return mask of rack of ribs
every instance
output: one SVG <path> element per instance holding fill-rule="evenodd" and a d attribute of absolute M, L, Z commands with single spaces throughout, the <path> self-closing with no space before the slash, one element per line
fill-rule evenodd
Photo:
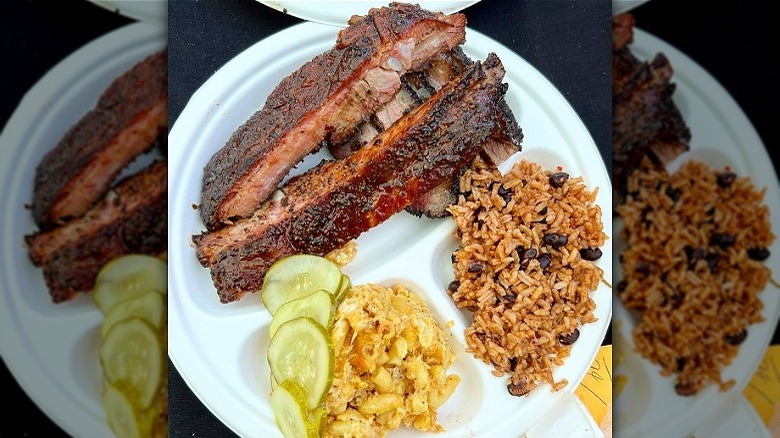
<path fill-rule="evenodd" d="M 36 168 L 32 208 L 34 220 L 41 229 L 47 230 L 81 216 L 103 197 L 120 172 L 137 156 L 150 150 L 167 136 L 167 48 L 148 57 L 114 80 L 101 95 L 95 107 L 70 128 L 56 146 L 46 154 Z"/>
<path fill-rule="evenodd" d="M 660 52 L 649 62 L 642 62 L 631 53 L 630 44 L 633 40 L 634 17 L 628 13 L 613 18 L 613 58 L 612 137 L 613 179 L 616 189 L 613 193 L 613 208 L 622 203 L 626 195 L 626 182 L 631 172 L 638 167 L 643 158 L 648 155 L 657 165 L 665 165 L 679 155 L 688 150 L 691 137 L 690 131 L 672 98 L 676 87 L 670 81 L 674 70 L 666 57 Z"/>
<path fill-rule="evenodd" d="M 57 303 L 71 299 L 76 293 L 90 291 L 101 267 L 116 256 L 132 253 L 138 253 L 155 255 L 165 250 L 167 245 L 167 162 L 156 161 L 141 171 L 123 179 L 97 204 L 83 216 L 57 228 L 26 236 L 29 257 L 35 265 L 41 267 L 53 301 Z"/>
<path fill-rule="evenodd" d="M 472 62 L 459 45 L 448 52 L 443 52 L 431 60 L 427 68 L 407 73 L 401 77 L 401 87 L 394 97 L 369 118 L 359 124 L 356 133 L 345 142 L 338 144 L 328 143 L 328 148 L 334 157 L 340 159 L 349 155 L 361 147 L 371 142 L 375 136 L 382 132 L 403 116 L 426 100 L 434 93 L 461 74 Z M 502 127 L 486 140 L 481 154 L 487 162 L 497 166 L 521 149 L 523 134 L 506 102 L 503 98 L 499 104 L 497 115 Z M 457 202 L 457 176 L 443 183 L 422 195 L 406 208 L 407 212 L 417 216 L 425 215 L 432 218 L 439 218 L 450 215 L 447 208 Z"/>
<path fill-rule="evenodd" d="M 213 232 L 193 236 L 198 259 L 203 266 L 209 268 L 221 301 L 230 302 L 239 299 L 244 293 L 259 291 L 266 272 L 273 262 L 285 256 L 298 253 L 325 254 L 353 239 L 408 206 L 424 193 L 452 178 L 482 150 L 485 140 L 501 129 L 500 107 L 507 86 L 501 82 L 505 71 L 496 54 L 490 54 L 485 62 L 477 62 L 467 67 L 462 75 L 442 87 L 423 103 L 406 114 L 364 146 L 342 160 L 324 162 L 305 173 L 290 180 L 281 190 L 283 196 L 279 199 L 272 198 L 249 218 L 238 220 L 232 225 Z"/>
<path fill-rule="evenodd" d="M 201 219 L 210 231 L 239 219 L 249 217 L 275 189 L 290 169 L 308 154 L 315 151 L 324 143 L 340 143 L 353 135 L 358 124 L 395 96 L 401 85 L 400 77 L 407 72 L 419 70 L 427 65 L 428 61 L 443 51 L 448 51 L 465 40 L 466 17 L 461 14 L 446 15 L 427 11 L 416 5 L 393 3 L 388 7 L 372 8 L 366 16 L 356 16 L 351 19 L 348 27 L 340 31 L 336 44 L 332 49 L 316 57 L 282 80 L 267 98 L 265 105 L 233 133 L 225 145 L 208 161 L 203 176 L 200 209 Z"/>

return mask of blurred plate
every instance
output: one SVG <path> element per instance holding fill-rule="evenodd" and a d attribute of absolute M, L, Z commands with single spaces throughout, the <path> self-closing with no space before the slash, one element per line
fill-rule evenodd
<path fill-rule="evenodd" d="M 271 318 L 257 294 L 249 294 L 236 303 L 221 304 L 208 271 L 198 263 L 190 238 L 205 229 L 193 204 L 199 204 L 203 166 L 239 126 L 261 107 L 264 99 L 282 79 L 315 56 L 332 48 L 339 28 L 309 22 L 295 25 L 255 44 L 224 65 L 193 95 L 172 129 L 169 139 L 170 180 L 192 183 L 171 185 L 169 196 L 170 220 L 169 251 L 169 354 L 178 371 L 199 399 L 225 424 L 242 437 L 280 437 L 270 405 L 270 371 L 266 357 L 269 340 L 268 328 Z M 557 412 L 559 402 L 574 391 L 591 365 L 610 323 L 612 299 L 609 288 L 602 284 L 592 294 L 597 322 L 580 327 L 581 335 L 564 364 L 553 371 L 556 379 L 566 378 L 570 384 L 554 394 L 546 383 L 520 399 L 507 394 L 505 378 L 492 376 L 491 368 L 465 351 L 464 331 L 471 315 L 456 307 L 445 291 L 454 276 L 450 256 L 459 243 L 453 236 L 455 224 L 451 219 L 431 220 L 402 212 L 358 237 L 358 257 L 343 269 L 355 283 L 404 284 L 423 298 L 440 324 L 453 323 L 447 330 L 458 358 L 450 370 L 462 376 L 462 382 L 450 400 L 438 410 L 438 419 L 449 437 L 520 437 L 549 412 Z M 467 29 L 464 51 L 474 59 L 483 59 L 494 50 L 506 66 L 507 100 L 524 132 L 523 151 L 502 165 L 503 172 L 522 157 L 551 170 L 560 165 L 573 175 L 582 175 L 590 188 L 600 187 L 597 199 L 605 218 L 611 218 L 611 184 L 599 151 L 584 125 L 562 94 L 529 63 L 496 41 L 472 29 Z M 297 175 L 329 155 L 323 150 L 306 158 L 294 171 Z M 602 247 L 604 254 L 599 264 L 611 280 L 611 240 Z M 404 427 L 389 434 L 393 437 L 431 436 Z M 611 236 L 611 221 L 605 220 L 604 231 Z"/>
<path fill-rule="evenodd" d="M 690 151 L 681 155 L 667 167 L 675 172 L 683 162 L 693 159 L 703 162 L 716 169 L 721 169 L 728 165 L 740 176 L 752 176 L 758 189 L 768 183 L 764 201 L 769 207 L 772 219 L 772 232 L 778 237 L 770 248 L 771 256 L 764 264 L 777 272 L 780 263 L 780 209 L 780 191 L 777 184 L 777 177 L 766 149 L 755 129 L 739 106 L 723 87 L 702 67 L 671 45 L 640 29 L 635 29 L 634 43 L 629 46 L 638 59 L 649 60 L 658 52 L 666 54 L 674 71 L 671 81 L 678 85 L 673 97 L 691 131 L 692 139 Z M 615 400 L 615 415 L 616 429 L 627 436 L 658 437 L 689 437 L 707 416 L 728 400 L 732 393 L 741 393 L 757 368 L 772 337 L 780 315 L 780 289 L 768 282 L 766 289 L 759 295 L 765 306 L 761 313 L 766 321 L 749 326 L 749 339 L 743 344 L 731 365 L 722 371 L 724 381 L 733 378 L 737 384 L 728 392 L 720 392 L 715 384 L 709 386 L 693 397 L 680 397 L 675 393 L 673 377 L 661 377 L 659 368 L 635 353 L 631 331 L 633 327 L 632 316 L 616 297 L 615 314 L 615 342 L 625 354 L 625 363 L 618 367 L 631 373 L 625 389 Z M 615 250 L 618 255 L 626 244 L 619 236 L 621 222 L 615 220 Z M 620 266 L 615 258 L 616 283 L 621 279 Z"/>
<path fill-rule="evenodd" d="M 163 0 L 87 0 L 97 5 L 111 11 L 135 20 L 157 25 L 167 28 L 167 1 Z"/>
<path fill-rule="evenodd" d="M 637 7 L 645 3 L 650 0 L 612 0 L 612 14 L 613 16 L 628 12 Z"/>
<path fill-rule="evenodd" d="M 21 387 L 46 415 L 71 435 L 79 437 L 113 437 L 105 418 L 101 400 L 101 372 L 98 353 L 102 315 L 94 304 L 91 294 L 80 294 L 71 302 L 52 304 L 41 270 L 30 263 L 22 237 L 37 230 L 30 211 L 24 207 L 31 202 L 35 168 L 43 156 L 54 147 L 67 130 L 96 104 L 99 96 L 113 80 L 145 57 L 163 48 L 168 41 L 160 27 L 144 23 L 132 23 L 98 38 L 74 52 L 55 66 L 27 92 L 0 135 L 0 183 L 4 189 L 0 195 L 0 232 L 4 237 L 0 244 L 3 262 L 0 266 L 0 350 L 8 368 Z M 149 161 L 139 158 L 126 172 L 136 170 Z"/>
<path fill-rule="evenodd" d="M 290 15 L 309 21 L 341 27 L 346 27 L 349 19 L 354 15 L 364 15 L 369 8 L 387 6 L 389 1 L 376 1 L 350 0 L 334 1 L 264 0 L 257 0 L 262 4 Z M 480 0 L 423 0 L 416 3 L 424 9 L 432 11 L 438 11 L 448 14 L 460 11 L 469 6 L 478 2 Z"/>

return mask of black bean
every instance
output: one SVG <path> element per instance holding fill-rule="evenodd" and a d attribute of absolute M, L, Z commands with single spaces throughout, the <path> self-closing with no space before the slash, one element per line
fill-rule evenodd
<path fill-rule="evenodd" d="M 677 371 L 679 372 L 683 371 L 686 361 L 685 357 L 678 357 L 677 360 Z"/>
<path fill-rule="evenodd" d="M 682 193 L 681 190 L 672 188 L 671 186 L 667 186 L 665 193 L 673 202 L 677 202 L 680 198 Z"/>
<path fill-rule="evenodd" d="M 527 259 L 533 259 L 537 257 L 538 253 L 539 252 L 535 249 L 532 248 L 525 251 L 524 252 L 522 256 L 522 259 L 526 260 Z"/>
<path fill-rule="evenodd" d="M 568 242 L 568 236 L 564 234 L 552 233 L 548 233 L 543 236 L 543 240 L 545 244 L 552 246 L 554 248 L 558 248 L 567 244 Z"/>
<path fill-rule="evenodd" d="M 513 303 L 516 301 L 517 297 L 514 293 L 508 292 L 505 293 L 504 299 L 509 302 Z"/>
<path fill-rule="evenodd" d="M 706 259 L 707 264 L 711 272 L 715 272 L 720 258 L 717 254 L 713 253 L 709 253 L 711 254 L 707 254 Z"/>
<path fill-rule="evenodd" d="M 501 196 L 506 203 L 509 203 L 512 198 L 512 191 L 511 191 L 507 189 L 502 186 L 500 186 L 497 192 L 498 195 Z"/>
<path fill-rule="evenodd" d="M 686 245 L 684 248 L 685 253 L 687 258 L 690 263 L 694 263 L 698 260 L 705 257 L 706 253 L 705 249 L 700 247 L 696 248 Z"/>
<path fill-rule="evenodd" d="M 636 272 L 643 275 L 647 275 L 651 273 L 652 269 L 652 267 L 650 263 L 646 262 L 642 262 L 638 264 L 636 268 Z"/>
<path fill-rule="evenodd" d="M 541 269 L 547 269 L 552 263 L 551 257 L 547 254 L 541 254 L 538 258 Z"/>
<path fill-rule="evenodd" d="M 692 383 L 686 382 L 678 382 L 675 386 L 675 390 L 678 395 L 686 397 L 695 395 L 697 391 Z"/>
<path fill-rule="evenodd" d="M 725 172 L 717 174 L 717 184 L 722 188 L 727 188 L 733 184 L 737 177 L 737 175 L 733 172 Z"/>
<path fill-rule="evenodd" d="M 507 389 L 510 395 L 519 397 L 527 394 L 531 391 L 528 388 L 528 386 L 524 380 L 521 380 L 517 385 L 511 382 L 507 385 Z"/>
<path fill-rule="evenodd" d="M 556 188 L 562 187 L 569 177 L 568 173 L 564 172 L 557 172 L 549 175 L 549 181 L 550 185 Z"/>
<path fill-rule="evenodd" d="M 449 283 L 448 288 L 449 291 L 453 292 L 457 291 L 458 287 L 460 286 L 460 282 L 457 280 L 453 280 L 453 281 Z"/>
<path fill-rule="evenodd" d="M 582 248 L 580 251 L 581 258 L 585 260 L 592 261 L 599 259 L 603 254 L 600 248 Z"/>
<path fill-rule="evenodd" d="M 754 247 L 756 248 L 751 248 L 747 251 L 749 258 L 755 260 L 759 261 L 763 261 L 769 258 L 771 252 L 765 247 Z"/>
<path fill-rule="evenodd" d="M 725 336 L 725 340 L 728 344 L 733 345 L 738 345 L 745 341 L 748 334 L 747 330 L 743 328 L 743 330 L 737 333 L 733 334 L 728 334 Z"/>
<path fill-rule="evenodd" d="M 724 249 L 734 245 L 736 239 L 733 234 L 723 233 L 716 233 L 712 235 L 710 243 L 715 246 L 719 246 Z"/>
<path fill-rule="evenodd" d="M 470 262 L 467 268 L 467 271 L 471 273 L 480 273 L 484 271 L 485 267 L 482 263 L 478 262 Z"/>
<path fill-rule="evenodd" d="M 618 293 L 623 293 L 627 288 L 628 284 L 626 280 L 621 280 L 616 286 Z"/>
<path fill-rule="evenodd" d="M 574 329 L 574 331 L 568 334 L 560 335 L 558 339 L 561 344 L 564 345 L 571 345 L 577 341 L 579 337 L 580 333 L 578 329 Z"/>

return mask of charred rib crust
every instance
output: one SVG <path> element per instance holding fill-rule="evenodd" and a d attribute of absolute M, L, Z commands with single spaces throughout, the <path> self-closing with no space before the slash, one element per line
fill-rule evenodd
<path fill-rule="evenodd" d="M 75 179 L 94 163 L 101 151 L 124 129 L 161 99 L 167 99 L 167 49 L 150 56 L 113 81 L 100 97 L 95 107 L 68 130 L 61 140 L 50 152 L 46 154 L 36 169 L 32 210 L 34 219 L 41 229 L 49 229 L 65 218 L 52 216 L 54 206 L 73 190 L 81 190 L 71 185 Z M 103 197 L 110 183 L 91 194 L 93 203 Z M 110 180 L 117 176 L 126 163 L 120 163 Z M 155 143 L 151 142 L 145 150 L 151 149 Z M 78 216 L 91 206 L 87 206 Z M 164 126 L 160 131 L 165 132 Z"/>
<path fill-rule="evenodd" d="M 322 133 L 311 133 L 316 139 L 284 154 L 285 158 L 269 164 L 264 158 L 303 122 L 312 122 L 315 111 L 340 91 L 348 92 L 360 80 L 371 64 L 371 59 L 385 47 L 413 32 L 432 32 L 436 30 L 453 33 L 454 45 L 465 39 L 465 17 L 460 14 L 446 16 L 425 11 L 417 6 L 393 3 L 390 7 L 372 9 L 367 17 L 354 17 L 350 20 L 351 26 L 342 30 L 334 48 L 318 56 L 284 79 L 268 97 L 265 106 L 234 132 L 224 147 L 211 158 L 204 171 L 200 214 L 206 227 L 213 230 L 234 217 L 250 215 L 270 193 L 286 172 L 308 153 L 317 149 L 327 134 L 335 142 L 341 142 L 350 136 L 358 122 L 345 121 L 343 127 L 336 133 L 332 128 Z M 279 170 L 265 179 L 268 189 L 258 190 L 249 196 L 253 202 L 244 203 L 238 200 L 240 207 L 229 208 L 227 204 L 242 191 L 243 185 L 257 172 L 263 173 L 261 163 Z M 356 103 L 358 112 L 372 113 L 380 103 L 365 99 Z"/>
<path fill-rule="evenodd" d="M 77 293 L 91 290 L 100 268 L 111 259 L 123 254 L 136 253 L 155 255 L 165 250 L 167 243 L 167 164 L 163 161 L 155 163 L 138 173 L 123 179 L 113 190 L 115 196 L 103 200 L 81 218 L 55 229 L 25 237 L 30 258 L 35 265 L 41 267 L 53 301 L 57 303 L 71 299 Z"/>
<path fill-rule="evenodd" d="M 503 68 L 492 53 L 484 65 L 477 63 L 458 80 L 451 83 L 422 105 L 401 119 L 369 145 L 344 160 L 324 163 L 288 183 L 284 188 L 287 203 L 273 201 L 252 217 L 212 233 L 194 237 L 198 258 L 202 265 L 209 268 L 222 302 L 236 301 L 243 293 L 258 291 L 266 271 L 273 262 L 284 256 L 296 253 L 324 254 L 352 239 L 404 208 L 419 195 L 450 179 L 478 153 L 483 142 L 496 128 L 496 102 L 501 99 Z"/>

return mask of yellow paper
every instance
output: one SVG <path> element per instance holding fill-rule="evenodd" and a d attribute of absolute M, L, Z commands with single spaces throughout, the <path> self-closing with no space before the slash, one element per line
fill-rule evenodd
<path fill-rule="evenodd" d="M 594 361 L 579 386 L 575 391 L 576 394 L 591 414 L 597 424 L 602 424 L 607 412 L 612 409 L 612 345 L 601 346 Z"/>
<path fill-rule="evenodd" d="M 743 393 L 770 430 L 780 433 L 780 345 L 775 345 L 768 348 L 763 359 L 754 375 L 744 390 Z"/>

